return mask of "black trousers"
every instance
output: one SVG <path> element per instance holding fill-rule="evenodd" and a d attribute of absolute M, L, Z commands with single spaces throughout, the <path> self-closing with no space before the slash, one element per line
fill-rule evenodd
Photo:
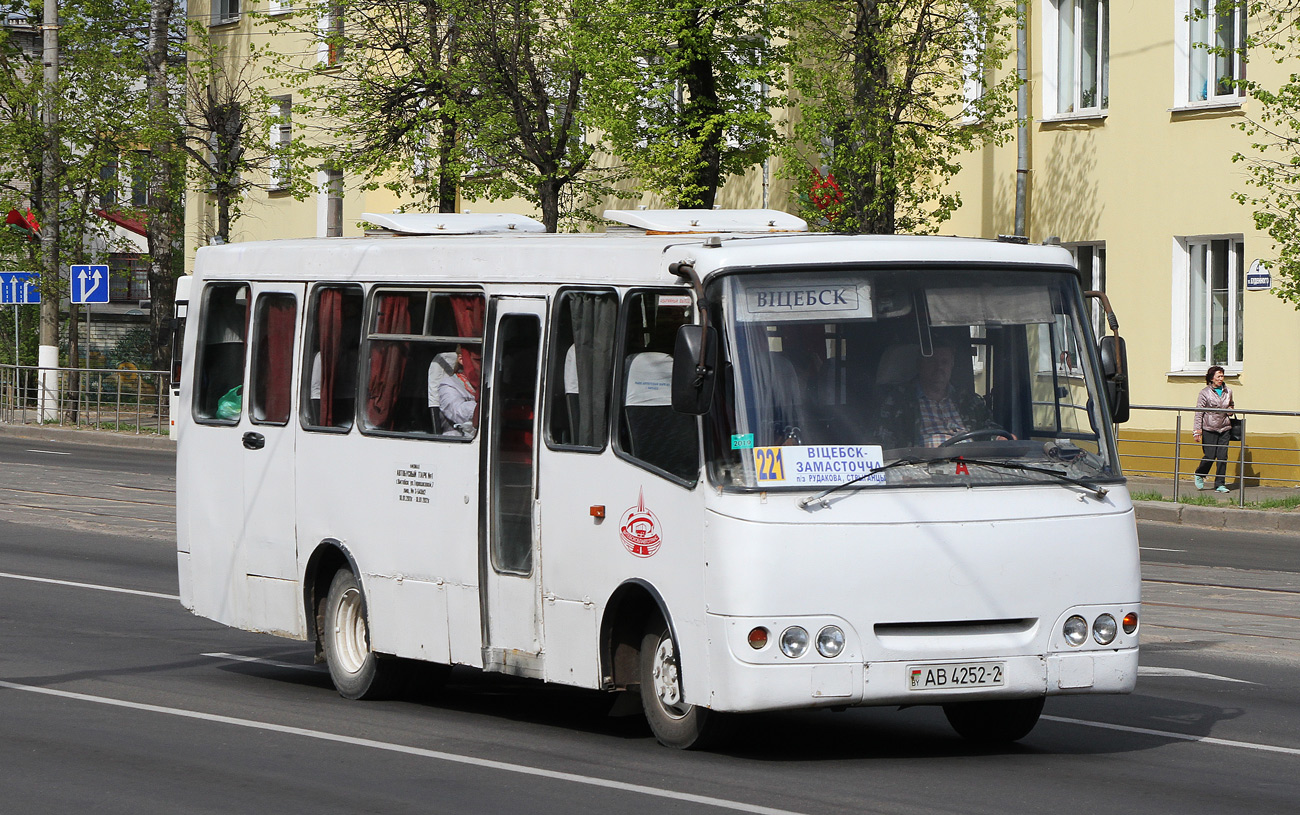
<path fill-rule="evenodd" d="M 1212 464 L 1216 465 L 1215 487 L 1225 486 L 1229 437 L 1229 431 L 1218 432 L 1202 429 L 1202 435 L 1203 457 L 1195 472 L 1199 475 L 1204 476 L 1208 474 Z"/>

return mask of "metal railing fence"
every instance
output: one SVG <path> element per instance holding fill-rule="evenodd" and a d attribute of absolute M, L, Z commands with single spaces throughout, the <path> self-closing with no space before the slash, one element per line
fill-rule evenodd
<path fill-rule="evenodd" d="M 1247 481 L 1253 477 L 1247 475 L 1247 465 L 1255 462 L 1257 456 L 1277 453 L 1290 456 L 1294 461 L 1278 460 L 1268 462 L 1268 467 L 1290 473 L 1290 477 L 1270 474 L 1269 480 L 1292 486 L 1300 486 L 1300 448 L 1292 446 L 1274 446 L 1251 444 L 1246 430 L 1247 416 L 1300 417 L 1300 412 L 1227 408 L 1202 408 L 1178 406 L 1131 405 L 1131 411 L 1174 412 L 1172 440 L 1127 438 L 1122 426 L 1117 433 L 1122 453 L 1125 457 L 1169 462 L 1170 468 L 1145 470 L 1125 464 L 1125 472 L 1130 475 L 1148 475 L 1158 477 L 1173 477 L 1173 501 L 1178 501 L 1181 479 L 1195 474 L 1194 465 L 1185 470 L 1183 466 L 1199 464 L 1204 453 L 1199 443 L 1185 443 L 1183 439 L 1183 414 L 1194 414 L 1198 412 L 1231 414 L 1241 420 L 1241 441 L 1236 443 L 1237 484 L 1236 489 L 1238 506 L 1244 506 Z M 1161 449 L 1169 449 L 1169 454 L 1124 452 L 1125 443 L 1151 445 Z M 1229 447 L 1229 462 L 1233 461 L 1231 441 Z M 1261 480 L 1257 474 L 1253 480 Z"/>
<path fill-rule="evenodd" d="M 73 368 L 46 368 L 0 364 L 0 421 L 16 424 L 52 425 L 166 435 L 169 429 L 168 372 L 136 370 L 128 367 L 111 369 Z"/>

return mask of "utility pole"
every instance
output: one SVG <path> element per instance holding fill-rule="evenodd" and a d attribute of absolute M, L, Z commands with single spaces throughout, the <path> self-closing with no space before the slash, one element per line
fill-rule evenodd
<path fill-rule="evenodd" d="M 59 237 L 60 203 L 58 170 L 60 142 L 58 108 L 59 45 L 58 38 L 58 0 L 44 0 L 43 25 L 43 96 L 42 119 L 45 135 L 41 185 L 41 212 L 44 222 L 41 233 L 42 270 L 38 360 L 40 385 L 39 414 L 42 421 L 58 419 L 58 333 L 60 276 Z"/>
<path fill-rule="evenodd" d="M 1017 75 L 1019 84 L 1017 90 L 1017 164 L 1014 225 L 1016 235 L 1028 238 L 1027 215 L 1027 200 L 1030 171 L 1029 156 L 1029 137 L 1028 120 L 1029 114 L 1027 32 L 1028 23 L 1025 0 L 1019 0 L 1017 7 Z"/>

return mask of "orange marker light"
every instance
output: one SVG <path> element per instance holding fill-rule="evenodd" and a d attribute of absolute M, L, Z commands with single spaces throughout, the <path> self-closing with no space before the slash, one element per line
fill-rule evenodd
<path fill-rule="evenodd" d="M 1129 611 L 1123 618 L 1122 623 L 1122 628 L 1126 634 L 1132 634 L 1137 629 L 1138 619 L 1136 612 Z"/>
<path fill-rule="evenodd" d="M 605 505 L 594 505 L 590 507 L 590 516 L 597 519 L 602 519 L 606 517 Z"/>
<path fill-rule="evenodd" d="M 756 627 L 749 632 L 748 637 L 748 643 L 754 650 L 760 650 L 768 644 L 769 632 L 764 627 Z"/>

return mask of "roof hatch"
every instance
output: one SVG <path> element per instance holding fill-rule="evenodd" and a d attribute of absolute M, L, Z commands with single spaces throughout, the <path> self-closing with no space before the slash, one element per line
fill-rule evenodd
<path fill-rule="evenodd" d="M 807 232 L 807 225 L 804 220 L 784 212 L 768 209 L 723 210 L 719 209 L 665 209 L 661 210 L 606 210 L 603 215 L 606 219 L 644 230 L 650 233 L 744 233 Z"/>
<path fill-rule="evenodd" d="M 411 235 L 464 234 L 479 234 L 513 232 L 546 232 L 545 226 L 540 222 L 526 216 L 506 213 L 399 213 L 389 214 L 363 213 L 361 217 L 363 221 L 395 233 Z"/>

